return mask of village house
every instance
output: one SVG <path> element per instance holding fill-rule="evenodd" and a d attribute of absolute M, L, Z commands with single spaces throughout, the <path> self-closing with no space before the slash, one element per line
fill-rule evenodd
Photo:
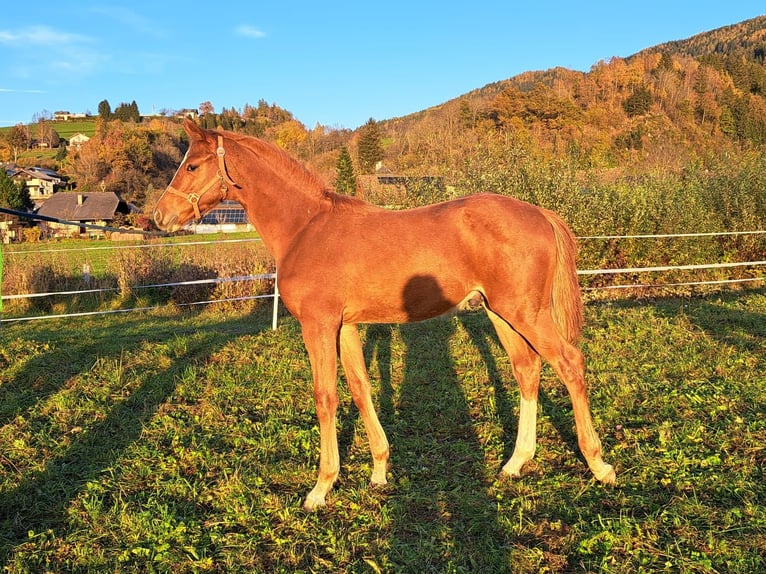
<path fill-rule="evenodd" d="M 66 121 L 78 119 L 79 120 L 87 118 L 87 114 L 81 113 L 72 113 L 68 111 L 56 111 L 54 114 L 54 120 L 59 121 Z"/>
<path fill-rule="evenodd" d="M 52 197 L 56 192 L 69 189 L 69 178 L 49 169 L 40 167 L 23 168 L 16 166 L 6 167 L 6 173 L 10 179 L 17 181 L 23 181 L 29 193 L 31 200 L 38 206 L 43 202 Z"/>
<path fill-rule="evenodd" d="M 40 208 L 37 213 L 43 217 L 83 224 L 110 226 L 120 214 L 125 215 L 131 213 L 131 207 L 112 192 L 96 192 L 92 193 L 78 192 L 59 192 L 47 200 Z M 93 231 L 83 225 L 79 227 L 70 224 L 47 221 L 41 221 L 40 225 L 44 235 L 56 236 L 67 236 L 87 234 L 101 234 L 97 231 Z"/>
<path fill-rule="evenodd" d="M 90 137 L 79 132 L 77 132 L 70 137 L 68 141 L 68 146 L 78 150 L 82 145 L 90 140 Z"/>
<path fill-rule="evenodd" d="M 198 112 L 196 109 L 188 108 L 176 111 L 174 118 L 179 119 L 189 119 L 196 120 L 198 117 Z"/>

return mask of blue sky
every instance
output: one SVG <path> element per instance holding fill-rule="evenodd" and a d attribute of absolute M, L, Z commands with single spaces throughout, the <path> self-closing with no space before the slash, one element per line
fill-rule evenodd
<path fill-rule="evenodd" d="M 204 3 L 135 0 L 104 3 L 42 0 L 34 2 L 6 2 L 0 22 L 0 126 L 31 121 L 36 113 L 61 110 L 97 113 L 98 103 L 106 98 L 114 109 L 122 102 L 136 101 L 141 113 L 199 107 L 200 102 L 211 101 L 216 110 L 255 104 L 262 99 L 288 110 L 310 129 L 316 124 L 354 129 L 371 118 L 379 120 L 406 115 L 457 97 L 473 89 L 528 71 L 560 66 L 585 71 L 600 60 L 628 56 L 644 48 L 752 18 L 766 12 L 753 0 L 602 2 L 493 2 L 363 2 L 224 1 Z"/>

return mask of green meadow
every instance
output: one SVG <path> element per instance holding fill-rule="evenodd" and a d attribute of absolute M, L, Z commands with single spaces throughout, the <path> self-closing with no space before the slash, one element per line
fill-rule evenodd
<path fill-rule="evenodd" d="M 516 481 L 497 478 L 515 440 L 518 394 L 508 363 L 483 313 L 445 317 L 419 324 L 370 326 L 362 330 L 378 410 L 392 446 L 389 486 L 368 488 L 371 462 L 362 425 L 339 373 L 342 474 L 324 509 L 310 515 L 301 510 L 302 499 L 314 483 L 319 449 L 309 366 L 296 321 L 283 312 L 278 330 L 271 330 L 270 305 L 180 308 L 170 305 L 148 312 L 3 324 L 0 330 L 0 559 L 7 572 L 729 572 L 753 573 L 766 570 L 766 367 L 766 289 L 636 301 L 590 301 L 582 346 L 588 360 L 591 405 L 608 461 L 618 469 L 617 486 L 596 483 L 577 451 L 570 404 L 564 388 L 547 368 L 543 374 L 537 455 Z"/>

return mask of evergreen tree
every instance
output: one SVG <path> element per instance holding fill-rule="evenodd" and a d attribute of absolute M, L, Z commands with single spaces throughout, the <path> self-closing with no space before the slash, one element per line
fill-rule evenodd
<path fill-rule="evenodd" d="M 652 94 L 646 86 L 637 86 L 632 93 L 623 103 L 623 108 L 630 117 L 647 114 L 652 104 Z"/>
<path fill-rule="evenodd" d="M 6 173 L 4 169 L 0 169 L 0 206 L 20 211 L 30 211 L 34 206 L 29 194 L 29 190 L 23 182 L 14 182 Z"/>
<path fill-rule="evenodd" d="M 673 60 L 671 56 L 668 52 L 663 51 L 657 67 L 660 70 L 664 70 L 671 71 L 674 69 L 674 65 Z"/>
<path fill-rule="evenodd" d="M 358 144 L 358 155 L 361 174 L 370 174 L 374 173 L 376 164 L 383 159 L 384 155 L 381 141 L 382 139 L 379 125 L 374 119 L 370 118 L 366 124 L 360 130 L 360 134 Z"/>
<path fill-rule="evenodd" d="M 98 115 L 100 119 L 106 120 L 110 120 L 112 116 L 112 112 L 111 107 L 107 99 L 103 99 L 98 105 Z"/>
<path fill-rule="evenodd" d="M 334 185 L 336 193 L 349 195 L 353 196 L 356 195 L 357 185 L 356 177 L 354 171 L 352 159 L 347 147 L 345 145 L 341 148 L 336 167 L 336 177 Z"/>
<path fill-rule="evenodd" d="M 126 122 L 139 122 L 141 118 L 135 99 L 131 104 L 122 103 L 114 110 L 114 118 Z"/>

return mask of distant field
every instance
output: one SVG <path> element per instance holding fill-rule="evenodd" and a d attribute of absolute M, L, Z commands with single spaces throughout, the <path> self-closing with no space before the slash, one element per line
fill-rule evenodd
<path fill-rule="evenodd" d="M 91 137 L 95 134 L 95 119 L 91 120 L 65 121 L 53 121 L 49 122 L 62 139 L 68 139 L 78 132 Z M 35 164 L 40 163 L 45 164 L 56 157 L 58 149 L 33 149 L 20 153 L 19 158 L 25 165 L 31 163 Z M 12 129 L 12 126 L 0 127 L 0 135 Z M 31 126 L 32 134 L 34 134 L 35 127 Z"/>
<path fill-rule="evenodd" d="M 95 119 L 90 120 L 66 121 L 52 122 L 52 126 L 59 134 L 60 138 L 68 139 L 73 135 L 79 132 L 87 136 L 92 137 L 95 133 Z"/>
<path fill-rule="evenodd" d="M 342 378 L 339 418 L 342 475 L 325 508 L 311 515 L 301 511 L 301 501 L 316 478 L 318 437 L 309 365 L 296 321 L 283 315 L 278 331 L 271 331 L 268 307 L 224 312 L 214 306 L 189 313 L 170 306 L 155 312 L 6 325 L 0 331 L 0 562 L 7 572 L 426 572 L 609 572 L 753 573 L 766 571 L 766 354 L 766 291 L 762 289 L 704 297 L 589 304 L 583 346 L 588 361 L 592 408 L 608 461 L 618 470 L 617 487 L 597 484 L 578 454 L 569 400 L 562 385 L 546 370 L 543 377 L 537 455 L 518 480 L 497 480 L 498 471 L 514 446 L 519 396 L 506 358 L 483 313 L 402 326 L 371 326 L 361 330 L 381 420 L 393 445 L 388 488 L 369 489 L 370 460 L 366 437 Z"/>
<path fill-rule="evenodd" d="M 91 137 L 95 134 L 95 119 L 90 120 L 66 121 L 52 121 L 48 122 L 56 131 L 61 138 L 68 139 L 73 135 L 79 132 Z M 3 127 L 0 127 L 0 133 L 6 132 L 12 129 L 13 126 L 7 126 Z M 34 131 L 34 126 L 31 127 Z"/>

